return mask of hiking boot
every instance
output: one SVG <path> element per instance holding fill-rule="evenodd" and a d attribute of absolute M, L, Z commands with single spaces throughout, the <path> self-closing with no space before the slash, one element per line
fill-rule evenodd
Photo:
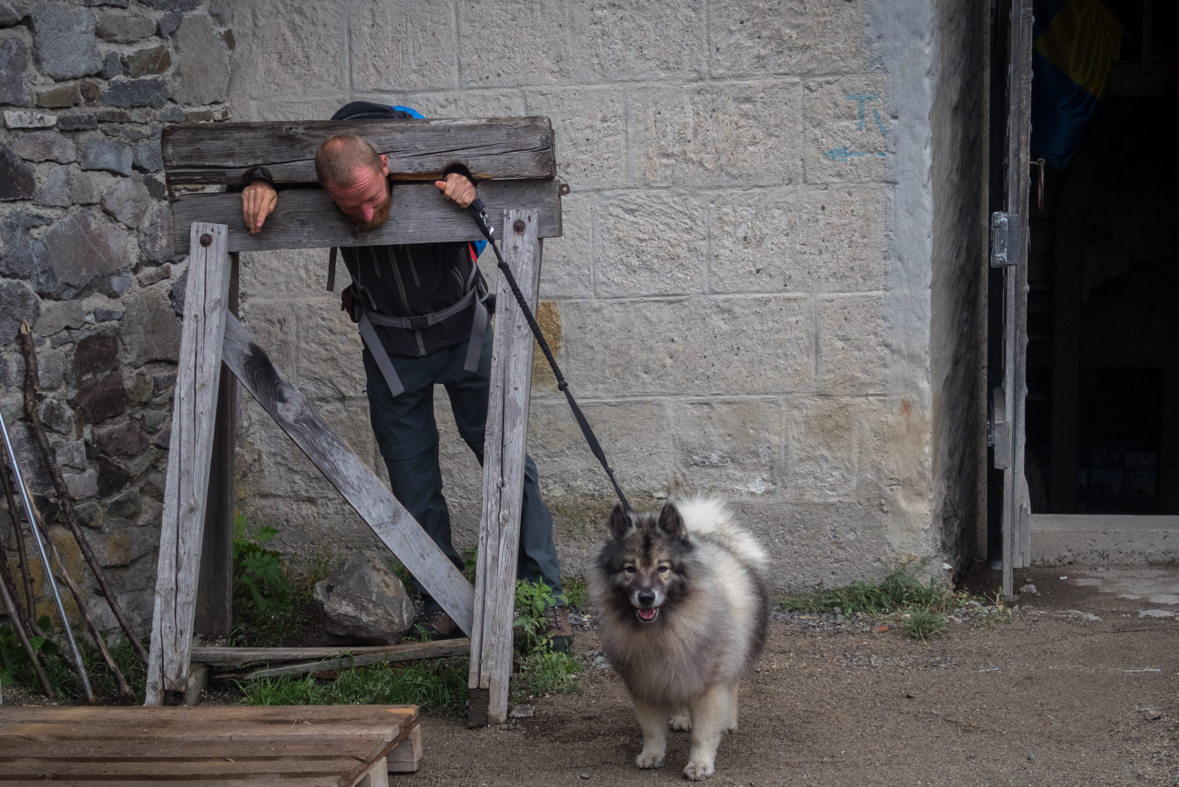
<path fill-rule="evenodd" d="M 567 607 L 550 607 L 544 611 L 547 626 L 544 635 L 549 638 L 551 651 L 564 653 L 572 651 L 573 646 L 573 633 L 568 621 Z"/>
<path fill-rule="evenodd" d="M 435 610 L 424 613 L 414 624 L 418 631 L 430 640 L 440 640 L 460 637 L 464 634 L 451 617 L 444 610 Z"/>

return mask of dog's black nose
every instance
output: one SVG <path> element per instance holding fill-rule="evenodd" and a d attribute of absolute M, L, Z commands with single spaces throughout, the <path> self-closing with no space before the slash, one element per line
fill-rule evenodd
<path fill-rule="evenodd" d="M 644 606 L 651 606 L 655 600 L 655 596 L 654 592 L 639 592 L 638 599 L 639 603 Z"/>

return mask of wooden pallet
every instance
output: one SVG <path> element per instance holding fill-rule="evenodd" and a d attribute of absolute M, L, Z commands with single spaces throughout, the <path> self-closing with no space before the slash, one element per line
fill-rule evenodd
<path fill-rule="evenodd" d="M 0 785 L 19 785 L 48 780 L 76 787 L 159 784 L 165 781 L 182 785 L 222 785 L 304 787 L 380 787 L 387 785 L 388 757 L 392 756 L 395 771 L 414 770 L 421 748 L 416 706 L 205 707 L 195 708 L 159 707 L 0 707 Z"/>

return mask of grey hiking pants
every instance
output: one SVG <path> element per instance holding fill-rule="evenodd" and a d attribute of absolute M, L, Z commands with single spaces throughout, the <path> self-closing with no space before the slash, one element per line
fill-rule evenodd
<path fill-rule="evenodd" d="M 363 354 L 372 427 L 396 497 L 457 567 L 462 568 L 463 562 L 451 542 L 451 520 L 443 493 L 439 461 L 439 438 L 434 415 L 434 385 L 443 385 L 447 392 L 458 431 L 482 466 L 484 435 L 487 414 L 492 344 L 492 335 L 489 329 L 477 371 L 463 370 L 468 346 L 466 342 L 420 357 L 389 356 L 405 391 L 394 398 L 367 347 Z M 558 563 L 552 532 L 552 517 L 539 492 L 537 469 L 531 457 L 526 457 L 517 578 L 544 582 L 558 598 L 562 593 Z M 439 608 L 415 578 L 414 585 L 426 600 L 426 611 Z"/>

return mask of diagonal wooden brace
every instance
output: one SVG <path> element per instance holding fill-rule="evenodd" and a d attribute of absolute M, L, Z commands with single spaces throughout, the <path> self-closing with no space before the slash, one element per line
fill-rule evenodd
<path fill-rule="evenodd" d="M 314 463 L 401 562 L 412 572 L 465 632 L 471 633 L 475 590 L 377 477 L 365 466 L 304 396 L 287 380 L 226 307 L 230 276 L 226 224 L 192 223 L 189 269 L 170 443 L 145 705 L 162 705 L 165 690 L 183 691 L 188 674 L 216 413 L 216 398 L 222 361 Z"/>

